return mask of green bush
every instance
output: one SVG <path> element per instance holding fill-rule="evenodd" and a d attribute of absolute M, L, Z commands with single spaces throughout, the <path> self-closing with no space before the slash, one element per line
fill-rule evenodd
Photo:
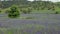
<path fill-rule="evenodd" d="M 9 13 L 9 10 L 6 10 L 5 12 L 6 14 Z"/>
<path fill-rule="evenodd" d="M 0 9 L 0 14 L 2 12 Z"/>
<path fill-rule="evenodd" d="M 29 14 L 31 11 L 31 9 L 27 8 L 23 8 L 22 7 L 21 12 L 25 14 Z"/>
<path fill-rule="evenodd" d="M 10 9 L 10 11 L 8 13 L 8 17 L 13 18 L 17 18 L 20 14 L 16 6 L 12 6 Z"/>
<path fill-rule="evenodd" d="M 59 14 L 59 12 L 55 12 L 55 14 Z"/>

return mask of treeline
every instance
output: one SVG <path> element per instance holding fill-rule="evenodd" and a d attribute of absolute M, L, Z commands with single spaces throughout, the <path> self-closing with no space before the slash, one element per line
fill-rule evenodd
<path fill-rule="evenodd" d="M 54 8 L 59 7 L 60 9 L 60 3 L 59 2 L 55 3 L 48 1 L 32 1 L 34 2 L 26 1 L 4 1 L 0 2 L 0 8 L 4 9 L 10 7 L 10 11 L 9 9 L 3 11 L 7 12 L 5 13 L 7 14 L 8 12 L 8 16 L 12 18 L 18 17 L 20 14 L 21 13 L 28 14 L 34 11 L 35 9 L 38 13 L 38 11 L 43 10 L 51 10 L 55 11 L 56 9 Z M 60 13 L 56 11 L 55 14 L 56 14 Z M 14 4 L 15 6 L 16 7 L 13 6 Z M 0 12 L 2 12 L 1 10 Z M 12 6 L 14 7 L 11 7 Z"/>
<path fill-rule="evenodd" d="M 55 10 L 55 7 L 60 7 L 60 4 L 59 3 L 55 3 L 48 1 L 32 1 L 34 2 L 26 1 L 4 1 L 0 2 L 0 8 L 7 8 L 13 5 L 18 5 L 19 8 L 29 8 L 33 10 L 45 10 L 43 9 L 51 10 Z"/>
<path fill-rule="evenodd" d="M 22 8 L 29 8 L 33 10 L 55 10 L 56 5 L 57 6 L 55 3 L 48 1 L 35 1 L 33 2 L 28 2 L 23 4 L 19 4 L 19 7 Z"/>

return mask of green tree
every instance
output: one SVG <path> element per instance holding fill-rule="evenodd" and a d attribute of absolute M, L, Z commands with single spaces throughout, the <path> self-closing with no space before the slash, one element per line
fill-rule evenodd
<path fill-rule="evenodd" d="M 12 6 L 14 7 L 11 7 L 9 12 L 8 13 L 8 17 L 13 18 L 17 18 L 20 14 L 16 6 Z"/>

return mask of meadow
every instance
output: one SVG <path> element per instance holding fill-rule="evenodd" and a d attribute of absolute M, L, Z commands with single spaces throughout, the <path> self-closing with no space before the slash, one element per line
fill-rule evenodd
<path fill-rule="evenodd" d="M 21 14 L 20 17 L 21 18 L 18 18 L 12 19 L 5 16 L 8 16 L 4 14 L 0 14 L 1 15 L 0 18 L 0 34 L 60 34 L 60 14 Z M 28 17 L 28 18 L 27 19 L 27 17 Z"/>
<path fill-rule="evenodd" d="M 27 2 L 27 3 L 26 2 L 20 2 L 20 1 L 18 2 L 17 1 L 13 1 L 14 2 L 6 1 L 6 2 L 5 1 L 2 1 L 4 3 L 0 4 L 0 6 L 2 5 L 4 5 L 4 6 L 0 7 L 0 34 L 60 34 L 60 6 L 59 6 L 60 4 L 58 2 L 57 3 L 53 3 L 48 1 L 46 2 L 46 1 L 41 1 L 40 3 L 39 1 L 34 1 L 34 2 Z M 14 12 L 15 11 L 15 14 L 17 13 L 18 14 L 19 13 L 19 17 L 18 18 L 10 18 L 8 17 L 9 11 L 12 11 L 10 12 L 11 15 L 10 15 L 11 16 L 12 14 L 15 15 L 12 13 L 11 12 Z M 11 8 L 14 5 L 17 6 L 15 8 Z M 18 13 L 16 11 L 19 11 Z M 17 7 L 17 9 L 16 8 Z M 14 16 L 14 17 L 16 17 Z"/>

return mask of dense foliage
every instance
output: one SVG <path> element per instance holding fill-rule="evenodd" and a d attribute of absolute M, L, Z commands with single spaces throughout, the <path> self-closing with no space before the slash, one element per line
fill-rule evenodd
<path fill-rule="evenodd" d="M 13 18 L 15 18 L 19 16 L 20 14 L 17 8 L 17 7 L 14 6 L 9 9 L 11 9 L 8 13 L 8 17 Z"/>
<path fill-rule="evenodd" d="M 14 1 L 16 0 L 12 1 L 4 1 L 0 2 L 0 8 L 3 8 L 1 9 L 11 7 L 13 5 L 17 5 L 20 11 L 25 14 L 29 13 L 33 11 L 37 11 L 38 13 L 38 11 L 43 12 L 40 10 L 49 10 L 56 11 L 60 11 L 60 2 L 56 2 L 54 3 L 50 1 L 40 1 L 42 0 L 36 1 L 36 0 L 32 2 L 25 0 Z M 1 5 L 1 3 L 2 3 L 2 4 Z"/>
<path fill-rule="evenodd" d="M 52 9 L 53 11 L 55 6 L 56 8 L 57 4 L 49 1 L 32 1 L 34 2 L 26 1 L 3 1 L 0 3 L 2 3 L 1 7 L 2 6 L 1 8 L 6 8 L 12 6 L 13 4 L 18 5 L 21 9 L 21 7 L 26 8 L 30 7 L 34 10 L 41 10 L 42 9 L 43 10 L 47 8 L 47 10 L 48 10 Z"/>

